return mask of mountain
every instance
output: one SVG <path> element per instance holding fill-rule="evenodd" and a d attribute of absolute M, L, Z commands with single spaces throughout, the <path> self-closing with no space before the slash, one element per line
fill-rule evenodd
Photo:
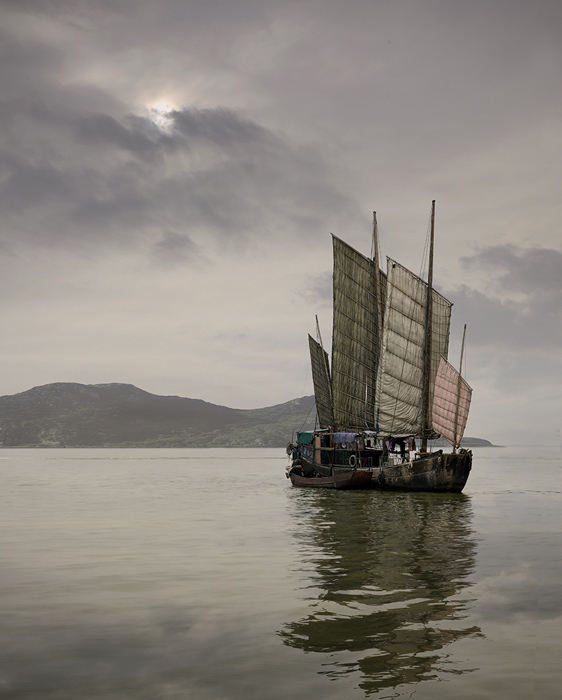
<path fill-rule="evenodd" d="M 212 404 L 198 399 L 154 395 L 129 384 L 116 383 L 89 385 L 74 383 L 55 383 L 36 387 L 18 394 L 0 397 L 0 446 L 9 447 L 285 447 L 296 430 L 314 429 L 315 414 L 314 397 L 309 396 L 266 408 L 246 410 L 229 408 Z M 465 438 L 462 446 L 492 445 L 488 441 L 475 438 Z"/>
<path fill-rule="evenodd" d="M 88 385 L 73 383 L 55 383 L 36 387 L 19 394 L 0 397 L 0 446 L 11 447 L 284 447 L 291 438 L 293 430 L 314 428 L 314 398 L 310 396 L 267 408 L 247 410 L 227 408 L 196 399 L 151 394 L 132 385 L 120 383 Z"/>
<path fill-rule="evenodd" d="M 465 448 L 480 447 L 497 447 L 494 445 L 489 441 L 485 439 L 472 437 L 463 437 L 461 440 L 461 446 Z M 440 447 L 450 447 L 450 444 L 445 438 L 441 437 L 436 440 L 430 441 L 431 448 L 434 449 Z"/>

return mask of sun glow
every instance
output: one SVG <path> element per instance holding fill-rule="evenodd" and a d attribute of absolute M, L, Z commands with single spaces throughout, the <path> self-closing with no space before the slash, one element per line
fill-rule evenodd
<path fill-rule="evenodd" d="M 146 106 L 147 117 L 151 121 L 162 131 L 170 131 L 173 124 L 173 120 L 170 115 L 173 111 L 177 109 L 177 106 L 170 102 L 161 100 L 153 103 Z"/>

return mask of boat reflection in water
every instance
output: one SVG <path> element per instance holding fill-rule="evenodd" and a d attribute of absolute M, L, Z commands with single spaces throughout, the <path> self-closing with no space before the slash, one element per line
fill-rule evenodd
<path fill-rule="evenodd" d="M 311 594 L 309 613 L 301 619 L 287 623 L 279 633 L 286 645 L 322 655 L 320 673 L 333 677 L 360 674 L 359 686 L 368 695 L 385 689 L 432 679 L 445 672 L 462 673 L 473 669 L 457 667 L 448 657 L 451 643 L 470 636 L 482 636 L 479 628 L 467 624 L 468 592 L 461 594 L 470 584 L 468 578 L 474 568 L 475 538 L 471 528 L 471 499 L 461 494 L 364 492 L 304 492 L 292 491 L 291 505 L 296 524 L 295 532 L 302 565 L 306 572 L 305 594 Z"/>

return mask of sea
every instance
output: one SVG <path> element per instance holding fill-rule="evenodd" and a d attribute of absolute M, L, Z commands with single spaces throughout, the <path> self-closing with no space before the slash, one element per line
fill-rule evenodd
<path fill-rule="evenodd" d="M 249 700 L 396 698 L 432 699 L 559 700 L 562 680 L 562 465 L 560 448 L 539 446 L 475 447 L 472 473 L 462 494 L 323 491 L 293 488 L 284 473 L 288 463 L 284 449 L 0 449 L 0 699 L 29 700 Z"/>

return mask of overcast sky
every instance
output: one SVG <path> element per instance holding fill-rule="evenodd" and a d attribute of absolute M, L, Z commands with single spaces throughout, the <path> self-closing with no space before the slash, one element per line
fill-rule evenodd
<path fill-rule="evenodd" d="M 325 343 L 331 336 L 331 231 L 367 255 L 370 251 L 372 210 L 377 210 L 382 251 L 418 273 L 423 255 L 432 198 L 437 201 L 435 285 L 454 303 L 450 360 L 457 365 L 463 323 L 467 323 L 466 377 L 475 391 L 467 433 L 499 442 L 560 442 L 562 391 L 562 90 L 562 3 L 553 0 L 158 0 L 0 0 L 0 181 L 1 395 L 14 394 L 50 382 L 129 383 L 156 394 L 187 396 L 237 408 L 265 407 L 312 393 L 307 338 L 318 312 Z"/>

